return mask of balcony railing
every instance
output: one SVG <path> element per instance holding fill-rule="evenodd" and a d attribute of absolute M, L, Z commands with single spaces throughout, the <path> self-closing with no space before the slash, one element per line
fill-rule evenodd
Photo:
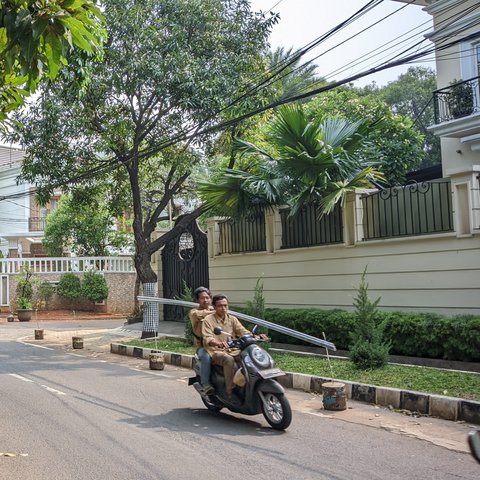
<path fill-rule="evenodd" d="M 29 231 L 32 232 L 37 232 L 44 231 L 45 229 L 46 221 L 46 217 L 30 217 L 28 220 L 29 227 Z"/>
<path fill-rule="evenodd" d="M 433 93 L 434 101 L 435 123 L 439 124 L 444 122 L 469 116 L 476 112 L 480 112 L 480 77 L 475 77 L 465 81 L 459 82 L 448 87 L 437 90 Z"/>

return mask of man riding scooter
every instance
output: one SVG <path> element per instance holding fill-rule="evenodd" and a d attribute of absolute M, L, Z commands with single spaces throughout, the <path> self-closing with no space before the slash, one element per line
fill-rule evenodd
<path fill-rule="evenodd" d="M 194 300 L 198 303 L 198 308 L 190 309 L 189 316 L 191 322 L 193 334 L 195 338 L 195 344 L 197 348 L 197 355 L 201 362 L 201 393 L 206 394 L 213 393 L 214 389 L 210 384 L 211 362 L 211 358 L 203 346 L 202 331 L 202 327 L 204 319 L 213 312 L 210 308 L 212 298 L 210 290 L 202 286 L 196 289 L 193 293 Z"/>
<path fill-rule="evenodd" d="M 202 329 L 203 342 L 204 346 L 211 358 L 213 364 L 223 366 L 224 377 L 225 381 L 225 388 L 228 399 L 233 400 L 232 395 L 234 387 L 234 370 L 235 362 L 241 350 L 235 349 L 230 349 L 227 343 L 228 337 L 234 338 L 238 338 L 244 335 L 251 334 L 240 322 L 236 317 L 228 314 L 228 300 L 226 296 L 222 294 L 215 294 L 212 299 L 212 303 L 215 313 L 206 316 L 203 322 Z M 221 329 L 223 333 L 216 335 L 214 331 L 216 327 Z M 262 333 L 259 337 L 265 340 L 269 338 Z"/>

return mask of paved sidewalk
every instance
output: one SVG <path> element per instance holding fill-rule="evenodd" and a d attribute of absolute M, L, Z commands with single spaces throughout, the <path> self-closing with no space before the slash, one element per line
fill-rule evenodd
<path fill-rule="evenodd" d="M 349 399 L 347 403 L 348 407 L 346 411 L 325 411 L 323 407 L 321 395 L 315 392 L 304 391 L 305 382 L 294 389 L 288 389 L 288 397 L 294 410 L 331 420 L 337 420 L 359 424 L 374 428 L 381 428 L 399 434 L 411 436 L 445 448 L 466 453 L 469 452 L 467 441 L 468 432 L 479 427 L 464 421 L 448 421 L 424 415 L 399 413 L 388 408 Z M 32 334 L 23 338 L 23 342 L 64 349 L 65 351 L 91 358 L 97 358 L 114 363 L 124 363 L 141 370 L 149 370 L 148 362 L 138 356 L 124 356 L 111 353 L 111 344 L 121 344 L 131 339 L 136 339 L 141 337 L 142 324 L 128 324 L 112 329 L 95 329 L 78 331 L 73 330 L 56 331 L 54 322 L 44 324 L 44 340 L 34 341 L 32 322 Z M 159 335 L 176 336 L 183 336 L 184 325 L 179 322 L 161 322 Z M 165 366 L 165 372 L 184 380 L 190 373 L 178 364 Z M 84 340 L 84 349 L 74 350 L 72 346 L 72 336 L 81 335 Z"/>

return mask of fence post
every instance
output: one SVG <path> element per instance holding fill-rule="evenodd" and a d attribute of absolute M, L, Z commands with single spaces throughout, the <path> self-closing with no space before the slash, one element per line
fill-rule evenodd
<path fill-rule="evenodd" d="M 348 193 L 343 210 L 344 242 L 346 246 L 352 246 L 362 242 L 365 236 L 364 233 L 364 212 L 362 199 L 362 195 L 372 190 L 367 189 L 355 189 L 355 192 Z"/>
<path fill-rule="evenodd" d="M 466 236 L 470 236 L 480 229 L 480 165 L 473 165 L 462 169 L 447 171 L 446 173 L 451 179 L 451 184 L 453 200 L 453 215 L 454 227 L 457 237 Z"/>
<path fill-rule="evenodd" d="M 343 238 L 345 246 L 351 246 L 355 245 L 357 241 L 355 231 L 356 233 L 356 201 L 357 197 L 356 192 L 349 192 L 347 195 L 346 200 L 343 207 Z"/>
<path fill-rule="evenodd" d="M 279 211 L 276 207 L 275 209 L 270 209 L 265 211 L 265 225 L 266 247 L 266 251 L 269 253 L 273 253 L 281 248 L 282 242 L 282 227 L 280 215 Z"/>
<path fill-rule="evenodd" d="M 209 258 L 213 258 L 220 254 L 220 230 L 219 223 L 220 217 L 212 217 L 207 220 L 207 238 Z"/>

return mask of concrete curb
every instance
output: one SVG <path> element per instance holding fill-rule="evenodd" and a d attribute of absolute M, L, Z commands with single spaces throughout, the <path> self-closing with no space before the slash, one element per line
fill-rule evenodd
<path fill-rule="evenodd" d="M 475 424 L 480 424 L 480 402 L 412 391 L 358 383 L 337 379 L 297 373 L 286 372 L 286 375 L 278 379 L 279 383 L 286 388 L 290 388 L 310 392 L 322 393 L 322 383 L 335 381 L 344 383 L 347 398 L 357 401 L 386 406 L 390 406 L 395 409 L 406 410 L 454 421 L 463 421 Z M 117 343 L 111 343 L 110 348 L 111 353 L 147 359 L 151 353 L 158 353 L 160 350 L 125 345 Z M 189 369 L 193 369 L 194 356 L 190 355 L 162 351 L 165 363 Z"/>

